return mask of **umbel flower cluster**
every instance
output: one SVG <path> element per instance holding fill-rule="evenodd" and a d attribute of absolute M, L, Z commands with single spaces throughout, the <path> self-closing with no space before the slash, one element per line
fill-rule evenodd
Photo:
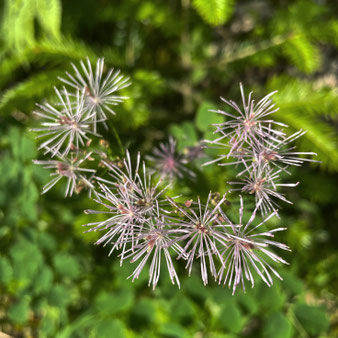
<path fill-rule="evenodd" d="M 138 153 L 134 160 L 128 151 L 123 149 L 125 156 L 121 158 L 101 149 L 105 142 L 99 134 L 100 129 L 114 126 L 107 121 L 116 112 L 111 108 L 128 98 L 116 94 L 130 84 L 130 80 L 112 69 L 106 73 L 103 58 L 97 61 L 94 72 L 88 58 L 86 62 L 81 62 L 79 68 L 73 65 L 74 73 L 60 79 L 67 87 L 55 89 L 56 101 L 52 104 L 46 103 L 39 105 L 35 114 L 42 119 L 41 127 L 33 129 L 43 140 L 40 147 L 49 159 L 34 161 L 48 169 L 52 169 L 51 180 L 43 189 L 44 194 L 63 178 L 67 181 L 65 192 L 66 198 L 85 189 L 98 207 L 84 212 L 93 215 L 93 222 L 84 225 L 88 232 L 99 232 L 101 236 L 95 243 L 109 248 L 109 255 L 115 253 L 121 265 L 127 261 L 136 267 L 129 278 L 137 279 L 142 272 L 148 271 L 149 285 L 154 289 L 158 284 L 161 272 L 167 270 L 171 282 L 180 286 L 176 260 L 182 261 L 189 274 L 194 273 L 194 268 L 199 269 L 204 286 L 212 279 L 220 284 L 227 285 L 235 292 L 239 284 L 244 290 L 247 282 L 253 287 L 256 278 L 260 278 L 270 287 L 273 283 L 273 276 L 282 279 L 274 267 L 277 263 L 288 263 L 273 250 L 290 250 L 287 246 L 274 240 L 275 233 L 286 229 L 281 227 L 271 229 L 267 222 L 278 213 L 277 199 L 289 202 L 277 189 L 282 186 L 296 186 L 279 182 L 279 173 L 288 172 L 288 165 L 300 165 L 309 159 L 297 157 L 314 153 L 298 153 L 289 144 L 305 132 L 301 131 L 287 137 L 283 130 L 286 126 L 269 118 L 276 110 L 271 100 L 272 92 L 255 105 L 251 92 L 247 100 L 241 85 L 242 108 L 232 101 L 223 100 L 233 108 L 234 112 L 215 111 L 227 117 L 224 122 L 216 125 L 215 133 L 221 135 L 215 140 L 204 141 L 211 147 L 221 148 L 224 153 L 205 164 L 212 164 L 242 166 L 238 182 L 228 182 L 242 186 L 236 190 L 255 195 L 255 207 L 247 218 L 242 195 L 239 196 L 238 218 L 234 220 L 227 216 L 227 192 L 215 199 L 216 194 L 210 192 L 204 202 L 199 198 L 188 200 L 181 196 L 169 197 L 168 191 L 175 182 L 185 176 L 195 180 L 196 174 L 187 166 L 195 158 L 200 157 L 202 148 L 198 146 L 182 154 L 177 151 L 175 140 L 170 136 L 168 143 L 162 143 L 146 158 L 150 164 L 149 168 Z M 119 144 L 123 144 L 114 129 L 112 133 Z M 103 214 L 102 221 L 95 220 L 95 214 Z M 259 221 L 258 212 L 264 217 Z"/>

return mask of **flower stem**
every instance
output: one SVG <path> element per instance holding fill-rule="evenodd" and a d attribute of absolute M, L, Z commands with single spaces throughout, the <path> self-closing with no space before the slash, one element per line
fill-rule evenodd
<path fill-rule="evenodd" d="M 120 152 L 120 153 L 124 158 L 125 154 L 125 150 L 123 146 L 120 138 L 118 134 L 116 129 L 111 121 L 108 122 L 109 126 L 113 132 L 115 138 L 117 142 Z"/>

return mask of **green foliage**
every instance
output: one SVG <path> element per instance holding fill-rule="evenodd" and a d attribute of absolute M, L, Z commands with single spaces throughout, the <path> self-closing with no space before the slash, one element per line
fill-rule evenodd
<path fill-rule="evenodd" d="M 193 146 L 197 145 L 198 141 L 198 137 L 197 132 L 193 124 L 189 122 L 185 122 L 180 125 L 172 125 L 170 129 L 170 134 L 174 136 L 177 141 L 178 145 L 178 151 L 182 151 L 187 147 Z"/>
<path fill-rule="evenodd" d="M 320 53 L 319 48 L 312 44 L 305 36 L 300 35 L 295 37 L 289 41 L 283 46 L 285 54 L 297 68 L 305 73 L 311 73 L 317 70 L 320 66 Z"/>
<path fill-rule="evenodd" d="M 0 282 L 4 285 L 8 284 L 8 283 L 12 278 L 13 274 L 13 270 L 11 265 L 9 261 L 6 257 L 0 257 Z"/>
<path fill-rule="evenodd" d="M 276 114 L 279 120 L 284 122 L 296 130 L 302 129 L 308 131 L 301 141 L 301 149 L 311 149 L 318 154 L 318 160 L 322 161 L 322 165 L 330 169 L 338 168 L 337 138 L 335 129 L 330 124 L 326 122 L 323 116 L 327 115 L 336 116 L 338 109 L 338 102 L 337 97 L 333 90 L 328 90 L 324 88 L 314 91 L 312 84 L 303 81 L 282 76 L 274 78 L 268 83 L 268 88 L 281 88 L 273 98 L 280 110 Z"/>
<path fill-rule="evenodd" d="M 267 324 L 264 329 L 264 337 L 289 338 L 292 337 L 293 331 L 292 325 L 291 324 L 288 320 L 286 316 L 281 313 L 276 312 L 276 313 L 271 314 L 267 319 Z"/>
<path fill-rule="evenodd" d="M 241 332 L 244 323 L 244 319 L 241 315 L 241 313 L 238 307 L 232 302 L 228 302 L 221 307 L 221 309 L 219 317 L 219 325 L 220 329 L 230 332 L 234 333 L 238 333 Z"/>
<path fill-rule="evenodd" d="M 215 26 L 221 25 L 225 23 L 230 16 L 232 12 L 233 8 L 233 0 L 212 0 L 208 1 L 198 0 L 193 0 L 192 4 L 196 10 L 205 21 L 209 24 Z"/>
<path fill-rule="evenodd" d="M 14 278 L 15 278 L 28 284 L 32 278 L 34 278 L 38 274 L 39 268 L 43 262 L 43 258 L 42 254 L 37 246 L 30 242 L 26 240 L 22 239 L 17 242 L 10 250 L 10 257 L 12 258 L 13 264 Z M 34 259 L 31 258 L 34 257 Z"/>
<path fill-rule="evenodd" d="M 107 337 L 112 336 L 118 338 L 122 338 L 126 337 L 125 330 L 126 332 L 125 326 L 122 321 L 115 319 L 113 320 L 109 319 L 99 322 L 96 327 L 95 325 L 94 332 L 94 336 L 99 337 Z"/>
<path fill-rule="evenodd" d="M 199 130 L 203 132 L 212 131 L 214 130 L 213 124 L 222 123 L 223 121 L 222 115 L 212 111 L 213 110 L 217 110 L 217 109 L 214 104 L 213 104 L 209 102 L 203 102 L 200 106 L 196 114 L 195 120 L 196 126 Z"/>
<path fill-rule="evenodd" d="M 335 56 L 338 43 L 338 5 L 334 2 L 317 2 L 310 0 L 256 3 L 227 0 L 167 2 L 130 0 L 117 2 L 82 0 L 6 0 L 2 2 L 0 57 L 0 297 L 1 331 L 16 337 L 232 337 L 242 336 L 259 337 L 338 336 L 337 323 L 333 320 L 338 301 L 336 295 L 338 284 L 336 244 L 338 164 L 337 136 L 338 102 Z M 83 214 L 83 209 L 94 207 L 85 194 L 76 195 L 70 200 L 63 199 L 61 182 L 46 195 L 40 196 L 41 187 L 49 180 L 50 173 L 31 163 L 39 156 L 33 134 L 29 130 L 38 124 L 32 113 L 36 103 L 49 98 L 54 86 L 61 87 L 57 77 L 88 56 L 94 64 L 98 57 L 105 57 L 106 73 L 110 67 L 117 67 L 130 76 L 133 84 L 122 92 L 131 98 L 117 108 L 117 115 L 111 119 L 121 138 L 123 145 L 135 156 L 136 152 L 149 153 L 154 145 L 172 135 L 177 139 L 179 151 L 184 152 L 204 139 L 214 139 L 212 124 L 222 123 L 225 117 L 209 110 L 227 110 L 219 96 L 240 102 L 239 82 L 243 83 L 246 93 L 252 90 L 256 102 L 268 92 L 279 90 L 272 98 L 280 110 L 274 114 L 275 119 L 288 124 L 292 132 L 301 129 L 308 131 L 296 144 L 298 151 L 315 151 L 321 163 L 293 169 L 294 180 L 302 183 L 291 193 L 284 191 L 295 204 L 291 207 L 282 205 L 280 225 L 289 229 L 277 239 L 289 244 L 293 251 L 286 259 L 292 264 L 279 271 L 284 281 L 278 281 L 270 288 L 261 284 L 232 296 L 226 285 L 222 288 L 212 281 L 205 288 L 200 280 L 198 266 L 188 278 L 184 272 L 184 264 L 177 263 L 181 284 L 179 291 L 163 276 L 156 291 L 149 290 L 145 271 L 133 284 L 129 278 L 136 264 L 126 264 L 120 267 L 118 258 L 107 257 L 111 245 L 100 247 L 92 245 L 101 233 L 95 232 L 84 234 L 83 224 L 96 221 L 92 216 Z M 219 149 L 209 149 L 205 158 L 196 162 L 198 177 L 196 182 L 183 182 L 173 186 L 170 192 L 173 196 L 182 194 L 191 198 L 202 197 L 210 190 L 222 193 L 229 189 L 228 183 L 235 175 L 235 170 L 214 165 L 200 168 L 199 164 L 217 155 Z M 118 156 L 118 148 L 112 135 L 103 128 L 100 132 L 112 146 L 112 154 Z M 234 195 L 228 194 L 228 211 L 231 216 L 237 207 Z"/>
<path fill-rule="evenodd" d="M 36 0 L 36 13 L 39 22 L 43 30 L 51 37 L 60 38 L 61 22 L 61 5 L 60 0 Z"/>
<path fill-rule="evenodd" d="M 174 323 L 165 323 L 161 325 L 159 332 L 162 336 L 170 338 L 177 338 L 184 337 L 188 337 L 188 336 L 184 329 L 181 325 Z"/>
<path fill-rule="evenodd" d="M 34 26 L 34 19 L 37 18 L 42 30 L 48 37 L 55 38 L 60 37 L 61 11 L 61 7 L 60 0 L 6 0 L 2 27 L 2 31 L 6 38 L 7 47 L 18 53 L 22 53 L 27 47 L 29 48 L 34 45 L 36 38 L 36 34 Z"/>
<path fill-rule="evenodd" d="M 98 311 L 103 312 L 107 314 L 113 314 L 128 310 L 132 306 L 133 300 L 133 292 L 131 288 L 126 288 L 128 289 L 123 289 L 117 292 L 112 293 L 102 292 L 97 296 L 95 305 Z"/>
<path fill-rule="evenodd" d="M 324 309 L 320 307 L 309 306 L 308 304 L 296 304 L 293 310 L 297 319 L 300 323 L 306 332 L 310 333 L 312 335 L 317 335 L 326 330 L 329 325 L 329 321 L 326 314 Z"/>
<path fill-rule="evenodd" d="M 66 254 L 61 254 L 61 253 L 56 255 L 53 259 L 54 267 L 57 273 L 58 273 L 62 276 L 67 277 L 73 279 L 78 277 L 80 273 L 80 266 L 77 260 L 73 257 Z"/>
<path fill-rule="evenodd" d="M 23 324 L 28 321 L 29 317 L 29 310 L 30 312 L 29 304 L 28 300 L 24 299 L 20 300 L 9 307 L 8 312 L 8 317 L 13 323 L 18 324 Z"/>
<path fill-rule="evenodd" d="M 284 306 L 285 301 L 285 297 L 284 293 L 280 291 L 279 285 L 274 286 L 267 289 L 263 283 L 260 283 L 257 290 L 257 295 L 260 300 L 262 306 L 265 310 L 266 313 L 271 312 L 279 310 Z"/>
<path fill-rule="evenodd" d="M 4 113 L 12 111 L 14 107 L 21 109 L 27 108 L 27 99 L 31 99 L 31 103 L 43 97 L 48 97 L 51 92 L 53 84 L 57 85 L 57 76 L 59 75 L 59 71 L 51 71 L 49 72 L 44 72 L 40 74 L 34 75 L 27 80 L 7 90 L 2 96 L 0 102 L 0 108 Z M 36 109 L 32 103 L 30 109 Z"/>

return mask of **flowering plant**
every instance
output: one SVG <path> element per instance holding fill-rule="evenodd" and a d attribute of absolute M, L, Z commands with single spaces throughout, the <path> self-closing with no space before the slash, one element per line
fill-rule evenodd
<path fill-rule="evenodd" d="M 201 201 L 200 197 L 180 203 L 182 196 L 170 197 L 167 193 L 171 185 L 185 176 L 195 180 L 196 174 L 189 166 L 193 159 L 200 156 L 200 152 L 179 153 L 176 148 L 176 142 L 171 136 L 167 144 L 163 143 L 146 157 L 150 166 L 143 161 L 140 154 L 133 160 L 128 150 L 124 148 L 116 130 L 109 120 L 109 114 L 116 115 L 112 107 L 128 98 L 116 94 L 132 83 L 118 71 L 110 70 L 104 77 L 104 59 L 98 59 L 94 72 L 88 58 L 87 64 L 80 62 L 81 70 L 73 65 L 74 75 L 67 73 L 67 78 L 59 78 L 69 88 L 55 89 L 58 102 L 53 105 L 48 103 L 39 105 L 36 115 L 43 119 L 41 127 L 33 129 L 44 139 L 40 146 L 50 160 L 36 160 L 35 163 L 54 170 L 51 174 L 53 178 L 43 189 L 44 194 L 63 178 L 67 180 L 65 196 L 68 197 L 85 189 L 102 210 L 84 210 L 89 214 L 104 214 L 106 219 L 85 224 L 88 232 L 99 231 L 103 233 L 96 243 L 110 246 L 110 254 L 117 252 L 121 265 L 127 260 L 137 266 L 131 276 L 133 280 L 139 276 L 149 262 L 149 286 L 156 287 L 160 278 L 161 266 L 165 262 L 172 283 L 181 286 L 173 258 L 184 260 L 190 276 L 195 260 L 199 261 L 201 277 L 205 286 L 211 277 L 220 284 L 227 284 L 234 292 L 240 283 L 245 291 L 245 280 L 249 281 L 253 288 L 256 275 L 270 287 L 273 283 L 272 274 L 281 279 L 273 263 L 288 263 L 272 249 L 290 250 L 288 246 L 273 240 L 275 233 L 286 229 L 281 227 L 270 229 L 265 226 L 272 217 L 277 216 L 279 207 L 276 200 L 292 203 L 279 191 L 279 187 L 295 187 L 298 183 L 280 183 L 280 174 L 285 173 L 289 174 L 288 165 L 300 166 L 305 161 L 315 161 L 298 156 L 316 155 L 311 152 L 297 152 L 290 144 L 305 133 L 301 130 L 289 136 L 285 133 L 286 125 L 275 121 L 270 117 L 277 109 L 272 102 L 273 91 L 256 104 L 250 92 L 247 99 L 241 84 L 242 108 L 236 102 L 221 99 L 235 111 L 230 113 L 221 110 L 211 111 L 225 117 L 224 121 L 215 125 L 216 140 L 203 140 L 203 148 L 219 148 L 222 152 L 218 158 L 207 161 L 204 165 L 217 163 L 221 166 L 233 165 L 238 169 L 238 181 L 227 183 L 241 187 L 216 195 L 210 191 L 206 202 Z M 249 219 L 245 221 L 243 197 L 239 195 L 239 218 L 234 222 L 225 209 L 228 193 L 239 191 L 244 194 L 254 195 L 255 206 Z M 104 145 L 104 141 L 98 132 L 101 124 L 105 128 L 111 128 L 124 156 L 121 160 L 96 145 Z M 256 221 L 257 211 L 262 215 L 262 221 Z"/>

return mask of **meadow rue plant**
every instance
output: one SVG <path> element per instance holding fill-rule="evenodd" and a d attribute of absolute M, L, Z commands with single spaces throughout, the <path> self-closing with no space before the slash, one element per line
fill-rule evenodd
<path fill-rule="evenodd" d="M 153 164 L 154 168 L 154 172 L 160 173 L 159 174 L 162 179 L 168 179 L 171 183 L 175 178 L 182 179 L 185 175 L 192 179 L 196 177 L 196 175 L 193 171 L 188 169 L 186 165 L 186 159 L 184 155 L 179 153 L 176 148 L 176 141 L 173 137 L 169 137 L 168 143 L 160 143 L 159 147 L 154 149 L 152 155 L 148 155 L 146 158 Z"/>
<path fill-rule="evenodd" d="M 89 139 L 88 135 L 101 137 L 93 131 L 93 121 L 91 121 L 92 114 L 84 108 L 84 91 L 81 92 L 77 91 L 75 101 L 71 102 L 70 94 L 64 89 L 62 95 L 56 87 L 55 89 L 56 94 L 59 101 L 59 107 L 54 107 L 48 103 L 39 105 L 40 111 L 34 111 L 36 115 L 46 120 L 41 123 L 42 127 L 33 129 L 34 131 L 43 133 L 38 137 L 44 137 L 48 136 L 47 140 L 42 143 L 38 149 L 45 149 L 45 154 L 49 152 L 54 156 L 59 152 L 62 152 L 61 156 L 66 156 L 72 148 L 77 154 L 81 146 L 82 148 Z"/>
<path fill-rule="evenodd" d="M 272 102 L 273 91 L 255 104 L 252 91 L 246 99 L 243 87 L 240 83 L 241 104 L 221 98 L 233 111 L 227 112 L 221 110 L 209 111 L 224 116 L 226 121 L 214 125 L 217 136 L 214 140 L 205 140 L 202 147 L 191 148 L 184 154 L 177 151 L 175 138 L 169 137 L 169 143 L 162 143 L 147 157 L 151 165 L 148 169 L 139 152 L 134 160 L 127 149 L 123 149 L 123 158 L 96 147 L 95 138 L 101 144 L 106 143 L 97 131 L 101 124 L 108 129 L 107 120 L 117 113 L 110 108 L 128 98 L 115 93 L 130 85 L 129 78 L 121 75 L 119 71 L 109 70 L 106 75 L 103 58 L 98 60 L 94 72 L 88 57 L 85 63 L 80 61 L 80 68 L 73 65 L 74 74 L 67 73 L 67 78 L 59 78 L 67 87 L 55 91 L 58 104 L 40 104 L 36 115 L 42 119 L 41 127 L 33 129 L 43 141 L 40 147 L 50 159 L 33 161 L 49 169 L 53 169 L 51 181 L 44 187 L 42 193 L 46 193 L 64 177 L 67 181 L 65 196 L 69 197 L 86 189 L 99 208 L 84 211 L 93 215 L 93 222 L 83 225 L 89 228 L 87 232 L 97 231 L 102 233 L 96 244 L 110 247 L 109 255 L 116 252 L 121 265 L 126 261 L 136 266 L 130 278 L 137 279 L 144 270 L 148 270 L 149 286 L 155 289 L 159 281 L 164 261 L 172 283 L 181 287 L 174 260 L 183 260 L 190 276 L 194 266 L 199 268 L 203 284 L 207 285 L 210 278 L 220 284 L 227 285 L 234 293 L 240 284 L 245 291 L 245 281 L 254 286 L 256 277 L 260 278 L 270 287 L 273 283 L 272 275 L 282 279 L 273 265 L 287 262 L 272 250 L 290 250 L 288 246 L 272 239 L 286 227 L 266 227 L 267 222 L 274 216 L 278 216 L 278 200 L 291 203 L 279 189 L 283 187 L 295 187 L 298 183 L 282 183 L 280 175 L 284 173 L 289 174 L 288 166 L 299 166 L 306 162 L 315 160 L 298 156 L 316 155 L 312 152 L 297 152 L 291 143 L 303 135 L 305 131 L 298 131 L 288 137 L 285 124 L 275 121 L 270 117 L 278 110 Z M 210 160 L 203 165 L 235 166 L 238 170 L 237 181 L 227 183 L 240 187 L 219 194 L 209 193 L 205 202 L 197 196 L 195 200 L 187 200 L 183 203 L 179 202 L 181 196 L 170 197 L 167 193 L 171 186 L 184 177 L 196 178 L 196 173 L 187 167 L 191 161 L 202 158 L 203 147 L 216 148 L 220 151 L 218 158 Z M 242 195 L 239 195 L 239 221 L 233 221 L 226 210 L 228 206 L 227 195 L 233 191 L 253 195 L 255 204 L 249 220 L 245 221 L 245 209 Z M 95 214 L 104 214 L 104 220 L 95 220 Z M 122 144 L 117 133 L 113 130 L 118 143 Z M 264 220 L 256 220 L 258 211 Z"/>
<path fill-rule="evenodd" d="M 87 56 L 87 67 L 83 61 L 80 62 L 81 70 L 79 70 L 73 63 L 72 66 L 75 74 L 73 75 L 67 72 L 66 74 L 69 78 L 58 78 L 63 82 L 76 90 L 84 91 L 85 95 L 85 111 L 91 117 L 94 124 L 94 131 L 96 131 L 96 124 L 101 121 L 106 126 L 105 121 L 107 118 L 106 113 L 108 112 L 114 115 L 116 113 L 112 110 L 111 106 L 117 105 L 129 97 L 117 95 L 114 93 L 130 85 L 131 83 L 128 78 L 120 74 L 120 70 L 111 69 L 106 76 L 103 76 L 104 68 L 104 59 L 102 58 L 97 60 L 95 73 L 94 73 L 89 59 Z"/>

